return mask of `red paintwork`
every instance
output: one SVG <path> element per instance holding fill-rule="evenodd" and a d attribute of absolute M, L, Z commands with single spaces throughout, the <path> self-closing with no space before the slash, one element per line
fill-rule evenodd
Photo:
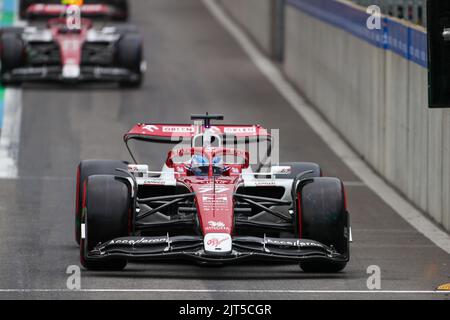
<path fill-rule="evenodd" d="M 48 25 L 52 33 L 54 39 L 58 44 L 60 48 L 61 57 L 62 65 L 72 64 L 73 65 L 80 65 L 81 61 L 82 47 L 86 39 L 88 30 L 92 27 L 92 23 L 90 20 L 84 19 L 81 20 L 81 29 L 76 32 L 62 32 L 66 27 L 66 19 L 62 18 L 58 18 L 49 20 Z"/>
<path fill-rule="evenodd" d="M 166 161 L 167 167 L 174 169 L 176 180 L 186 186 L 196 195 L 195 199 L 201 228 L 204 235 L 210 233 L 223 233 L 232 234 L 234 227 L 234 195 L 238 186 L 242 181 L 241 172 L 249 167 L 249 153 L 235 149 L 217 148 L 180 148 L 170 152 Z M 192 139 L 198 135 L 203 135 L 209 129 L 209 134 L 221 136 L 228 135 L 238 138 L 255 138 L 260 137 L 270 139 L 271 135 L 266 129 L 258 125 L 216 125 L 206 128 L 201 125 L 165 124 L 137 124 L 123 137 L 126 142 L 133 139 L 166 140 Z M 186 157 L 184 161 L 196 154 L 208 157 L 210 165 L 208 176 L 195 176 L 189 169 L 189 164 L 185 162 L 176 162 L 175 157 L 181 158 Z M 228 170 L 219 176 L 213 175 L 211 160 L 217 155 L 222 156 L 225 161 L 224 165 Z M 230 163 L 226 163 L 228 156 L 239 158 L 244 161 Z"/>
<path fill-rule="evenodd" d="M 203 234 L 214 233 L 223 233 L 232 234 L 234 225 L 234 194 L 239 177 L 185 177 L 178 180 L 189 186 L 196 195 L 196 202 L 200 224 Z"/>
<path fill-rule="evenodd" d="M 234 194 L 238 185 L 241 181 L 241 176 L 242 170 L 249 167 L 249 157 L 248 153 L 233 149 L 217 148 L 188 148 L 186 149 L 179 149 L 169 152 L 166 163 L 169 168 L 173 168 L 177 174 L 177 180 L 188 187 L 188 188 L 197 195 L 195 199 L 197 207 L 200 225 L 204 235 L 210 233 L 223 233 L 232 234 L 234 225 Z M 194 155 L 201 155 L 209 159 L 209 174 L 206 176 L 196 176 L 191 173 L 189 169 L 189 163 L 174 163 L 174 158 L 186 156 L 190 157 Z M 213 174 L 211 161 L 215 156 L 220 156 L 227 160 L 226 156 L 235 156 L 242 159 L 243 164 L 227 163 L 222 164 L 229 169 L 223 174 L 219 176 Z"/>
<path fill-rule="evenodd" d="M 191 138 L 206 131 L 204 126 L 188 125 L 181 125 L 177 124 L 173 125 L 167 124 L 138 124 L 130 130 L 125 136 L 125 141 L 137 136 L 151 138 Z M 267 130 L 258 125 L 219 125 L 211 127 L 211 132 L 218 135 L 225 134 L 233 135 L 239 138 L 247 137 L 270 136 Z"/>

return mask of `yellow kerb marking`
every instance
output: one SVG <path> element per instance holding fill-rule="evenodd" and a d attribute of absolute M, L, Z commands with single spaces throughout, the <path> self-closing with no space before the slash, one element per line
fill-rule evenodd
<path fill-rule="evenodd" d="M 437 290 L 442 291 L 450 291 L 450 283 L 446 284 L 445 284 L 438 287 Z"/>

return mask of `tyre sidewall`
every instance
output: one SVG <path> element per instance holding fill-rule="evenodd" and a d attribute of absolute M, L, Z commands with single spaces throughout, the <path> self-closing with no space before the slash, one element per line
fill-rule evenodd
<path fill-rule="evenodd" d="M 1 63 L 1 70 L 2 74 L 9 72 L 18 67 L 22 66 L 24 62 L 24 45 L 22 40 L 19 34 L 11 30 L 11 32 L 7 31 L 1 34 Z"/>
<path fill-rule="evenodd" d="M 122 270 L 126 265 L 126 259 L 113 259 L 98 261 L 87 260 L 87 253 L 95 248 L 100 243 L 104 243 L 114 239 L 128 236 L 130 228 L 132 208 L 131 187 L 128 182 L 124 179 L 109 175 L 95 175 L 89 177 L 84 185 L 85 187 L 84 214 L 81 219 L 85 226 L 85 238 L 81 239 L 80 254 L 80 260 L 83 266 L 89 269 L 96 270 Z"/>
<path fill-rule="evenodd" d="M 143 59 L 143 43 L 142 38 L 139 34 L 127 33 L 123 33 L 117 44 L 117 61 L 120 66 L 127 69 L 139 74 L 141 73 L 141 66 Z"/>
<path fill-rule="evenodd" d="M 345 201 L 345 193 L 342 181 L 335 178 L 313 178 L 300 183 L 297 190 L 296 213 L 298 223 L 297 230 L 300 238 L 314 240 L 328 246 L 332 246 L 341 254 L 348 256 L 349 252 L 349 218 Z"/>
<path fill-rule="evenodd" d="M 88 161 L 83 161 L 78 165 L 77 172 L 76 193 L 75 216 L 75 239 L 78 244 L 80 243 L 81 229 L 81 216 L 83 208 L 82 202 L 83 200 L 82 196 L 83 194 L 83 185 L 91 175 L 113 175 L 123 177 L 126 175 L 115 169 L 120 169 L 127 170 L 128 163 L 124 161 L 106 160 L 86 160 Z"/>

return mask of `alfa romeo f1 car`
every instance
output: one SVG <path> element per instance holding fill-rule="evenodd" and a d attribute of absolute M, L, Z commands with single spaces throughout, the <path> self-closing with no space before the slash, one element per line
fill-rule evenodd
<path fill-rule="evenodd" d="M 16 85 L 26 81 L 64 81 L 68 82 L 91 81 L 116 81 L 125 86 L 132 86 L 136 87 L 140 85 L 145 67 L 143 59 L 143 40 L 135 27 L 129 25 L 105 27 L 101 29 L 95 29 L 91 21 L 87 19 L 81 19 L 79 28 L 68 27 L 65 18 L 55 18 L 48 21 L 46 27 L 6 28 L 0 30 L 0 36 L 1 82 L 5 85 Z"/>
<path fill-rule="evenodd" d="M 92 18 L 96 17 L 109 18 L 117 20 L 126 20 L 128 17 L 129 9 L 127 0 L 19 0 L 19 14 L 22 19 L 47 18 L 56 17 L 62 15 L 69 5 L 76 5 L 80 7 L 80 12 L 82 16 Z"/>
<path fill-rule="evenodd" d="M 344 269 L 350 257 L 349 246 L 351 231 L 343 182 L 337 178 L 323 177 L 319 165 L 312 163 L 288 163 L 267 167 L 272 141 L 270 133 L 259 125 L 212 125 L 211 120 L 222 120 L 224 116 L 208 115 L 198 115 L 191 117 L 197 122 L 193 125 L 139 124 L 124 136 L 124 140 L 134 162 L 95 160 L 84 161 L 79 164 L 77 174 L 75 229 L 76 239 L 80 245 L 81 263 L 85 268 L 95 270 L 121 270 L 131 261 L 191 260 L 200 264 L 222 265 L 247 261 L 272 261 L 299 264 L 305 272 L 338 272 Z M 161 171 L 150 171 L 148 165 L 136 162 L 136 151 L 130 146 L 136 141 L 144 143 L 146 151 L 154 152 L 146 143 L 176 145 L 170 150 Z M 267 145 L 264 157 L 254 157 L 252 143 Z"/>

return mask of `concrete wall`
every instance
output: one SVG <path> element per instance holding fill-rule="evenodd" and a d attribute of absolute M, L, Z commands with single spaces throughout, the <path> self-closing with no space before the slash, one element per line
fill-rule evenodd
<path fill-rule="evenodd" d="M 427 69 L 391 51 L 380 48 L 343 30 L 309 15 L 292 6 L 287 6 L 286 11 L 285 58 L 284 70 L 286 74 L 299 89 L 342 134 L 361 156 L 386 179 L 417 206 L 450 231 L 450 110 L 428 110 L 427 93 Z"/>
<path fill-rule="evenodd" d="M 218 1 L 227 12 L 245 30 L 262 49 L 267 55 L 272 56 L 274 55 L 274 43 L 273 32 L 274 24 L 275 0 L 220 0 Z"/>

